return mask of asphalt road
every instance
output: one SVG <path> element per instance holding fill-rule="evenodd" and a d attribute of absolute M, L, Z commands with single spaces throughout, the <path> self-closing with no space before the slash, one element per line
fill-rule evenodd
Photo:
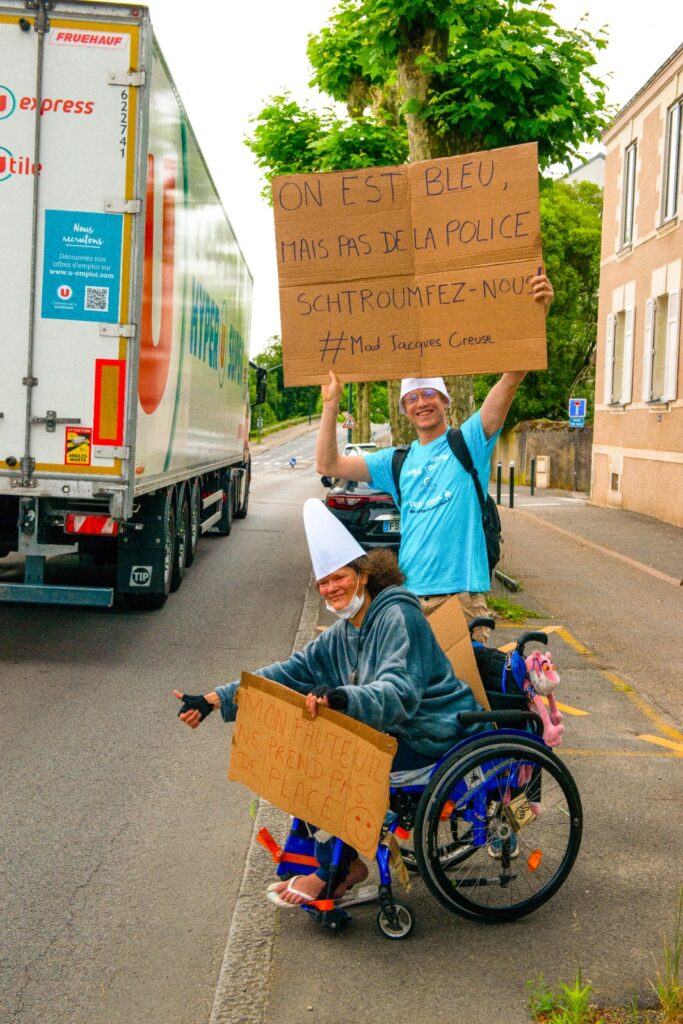
<path fill-rule="evenodd" d="M 177 723 L 172 688 L 197 692 L 290 653 L 310 573 L 301 520 L 301 501 L 321 489 L 301 448 L 312 454 L 311 437 L 295 445 L 301 466 L 263 465 L 265 453 L 256 454 L 249 517 L 234 524 L 230 538 L 205 537 L 182 585 L 160 612 L 142 613 L 0 605 L 2 717 L 0 721 L 0 768 L 2 772 L 0 894 L 1 918 L 0 1019 L 8 1024 L 202 1024 L 208 1019 L 252 827 L 249 811 L 251 793 L 225 782 L 230 734 L 216 715 L 194 734 Z"/>

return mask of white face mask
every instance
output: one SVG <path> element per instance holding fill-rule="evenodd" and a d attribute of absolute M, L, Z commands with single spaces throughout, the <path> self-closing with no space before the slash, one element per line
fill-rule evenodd
<path fill-rule="evenodd" d="M 339 618 L 345 620 L 350 620 L 359 612 L 362 607 L 364 600 L 364 588 L 359 595 L 358 590 L 360 580 L 358 580 L 356 591 L 347 606 L 340 609 L 335 609 L 326 599 L 325 604 L 326 609 Z"/>

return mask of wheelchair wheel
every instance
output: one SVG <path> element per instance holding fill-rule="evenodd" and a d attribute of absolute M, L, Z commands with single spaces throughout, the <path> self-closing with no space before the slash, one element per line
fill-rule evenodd
<path fill-rule="evenodd" d="M 496 740 L 493 736 L 473 749 L 457 753 L 439 769 L 425 790 L 417 812 L 414 834 L 416 857 L 420 873 L 433 894 L 448 909 L 476 921 L 501 922 L 520 918 L 539 908 L 559 889 L 571 870 L 580 846 L 582 827 L 582 809 L 577 787 L 565 766 L 541 744 L 525 737 Z"/>
<path fill-rule="evenodd" d="M 413 930 L 415 921 L 412 910 L 405 904 L 399 901 L 394 901 L 393 921 L 384 909 L 380 909 L 376 919 L 377 927 L 384 936 L 390 939 L 398 940 L 408 937 Z"/>

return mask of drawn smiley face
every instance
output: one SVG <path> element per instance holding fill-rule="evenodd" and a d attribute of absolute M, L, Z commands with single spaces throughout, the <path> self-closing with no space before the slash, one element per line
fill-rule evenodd
<path fill-rule="evenodd" d="M 345 819 L 345 828 L 348 841 L 362 850 L 369 850 L 376 841 L 378 833 L 378 826 L 366 808 L 361 805 L 356 805 L 348 810 Z"/>

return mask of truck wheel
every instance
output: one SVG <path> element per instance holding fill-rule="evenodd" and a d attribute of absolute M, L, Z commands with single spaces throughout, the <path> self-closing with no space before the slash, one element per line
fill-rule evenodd
<path fill-rule="evenodd" d="M 216 522 L 215 527 L 216 532 L 222 536 L 227 536 L 231 533 L 233 513 L 233 492 L 231 471 L 228 469 L 223 472 L 222 477 L 222 487 L 223 491 L 222 504 L 222 513 L 220 519 Z"/>
<path fill-rule="evenodd" d="M 187 562 L 187 553 L 189 548 L 190 518 L 189 504 L 187 494 L 185 494 L 181 504 L 177 522 L 177 529 L 170 587 L 171 592 L 175 592 L 181 584 L 184 576 Z"/>
<path fill-rule="evenodd" d="M 189 531 L 185 563 L 187 567 L 191 566 L 195 559 L 201 532 L 201 519 L 202 505 L 201 489 L 199 479 L 195 479 L 192 483 L 190 490 L 189 505 Z"/>
<path fill-rule="evenodd" d="M 245 493 L 243 502 L 235 512 L 235 519 L 242 519 L 246 518 L 248 511 L 249 497 L 251 478 L 251 463 L 249 462 L 245 471 L 246 475 Z"/>

